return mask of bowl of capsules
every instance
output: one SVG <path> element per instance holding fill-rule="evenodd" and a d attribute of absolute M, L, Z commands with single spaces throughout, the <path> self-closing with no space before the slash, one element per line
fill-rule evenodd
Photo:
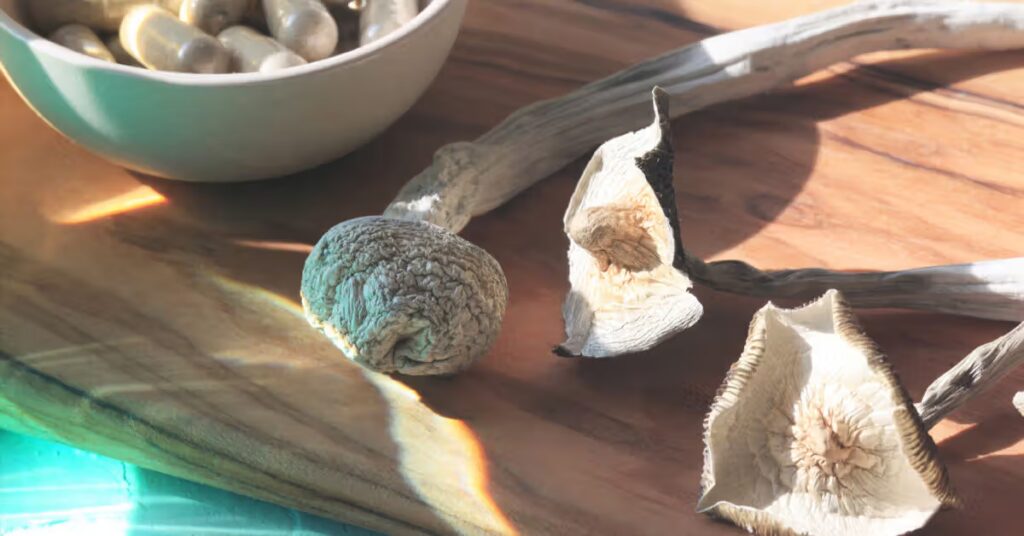
<path fill-rule="evenodd" d="M 438 73 L 458 33 L 467 0 L 0 0 L 0 64 L 10 83 L 42 119 L 71 140 L 120 165 L 154 176 L 193 181 L 230 182 L 283 176 L 337 159 L 379 134 L 411 107 Z"/>

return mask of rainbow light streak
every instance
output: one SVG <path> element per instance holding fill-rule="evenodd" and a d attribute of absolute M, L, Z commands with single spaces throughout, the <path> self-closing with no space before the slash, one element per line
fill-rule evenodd
<path fill-rule="evenodd" d="M 389 407 L 391 437 L 399 448 L 400 470 L 419 495 L 437 514 L 459 532 L 471 533 L 484 531 L 509 535 L 519 534 L 490 495 L 486 455 L 473 431 L 463 421 L 440 416 L 421 402 L 419 392 L 387 376 L 360 368 L 363 374 L 379 391 Z M 242 295 L 286 312 L 305 322 L 302 307 L 295 301 L 262 288 L 209 272 L 204 274 L 208 280 L 226 292 Z"/>
<path fill-rule="evenodd" d="M 57 223 L 65 225 L 77 225 L 165 203 L 168 199 L 148 186 L 139 186 L 131 191 L 60 214 L 53 220 Z"/>
<path fill-rule="evenodd" d="M 290 252 L 308 254 L 312 251 L 313 246 L 305 243 L 277 241 L 257 240 L 250 240 L 241 239 L 233 241 L 237 245 L 257 249 L 286 252 Z"/>
<path fill-rule="evenodd" d="M 28 363 L 46 362 L 49 363 L 55 358 L 63 358 L 68 356 L 80 358 L 83 352 L 106 349 L 144 343 L 145 339 L 138 337 L 125 337 L 117 340 L 89 343 L 60 347 L 23 354 L 18 356 L 19 360 Z"/>
<path fill-rule="evenodd" d="M 375 385 L 389 405 L 391 436 L 400 449 L 400 469 L 404 477 L 437 515 L 460 533 L 488 532 L 511 535 L 519 534 L 495 502 L 489 491 L 489 480 L 486 455 L 474 433 L 463 421 L 439 416 L 421 402 L 419 394 L 411 388 L 385 375 L 363 370 L 364 376 Z"/>
<path fill-rule="evenodd" d="M 294 300 L 255 285 L 241 282 L 213 272 L 205 272 L 204 276 L 214 285 L 231 294 L 239 294 L 252 299 L 260 303 L 266 303 L 304 321 L 305 317 L 302 307 Z"/>

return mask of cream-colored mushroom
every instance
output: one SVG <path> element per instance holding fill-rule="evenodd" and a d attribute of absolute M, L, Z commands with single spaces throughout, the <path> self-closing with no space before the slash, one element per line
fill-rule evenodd
<path fill-rule="evenodd" d="M 754 318 L 743 354 L 730 370 L 705 422 L 705 457 L 698 511 L 726 519 L 756 534 L 865 535 L 880 536 L 902 534 L 923 526 L 939 507 L 957 503 L 945 469 L 908 396 L 882 354 L 864 334 L 838 293 L 832 292 L 802 308 L 786 310 L 767 305 Z"/>
<path fill-rule="evenodd" d="M 841 293 L 832 290 L 811 304 L 795 309 L 779 309 L 769 303 L 754 316 L 742 356 L 730 369 L 705 421 L 705 459 L 698 510 L 730 521 L 757 534 L 862 535 L 902 534 L 923 526 L 939 507 L 958 503 L 927 430 L 956 407 L 995 382 L 1024 361 L 1024 322 L 999 339 L 979 347 L 931 384 L 921 402 L 915 406 L 878 347 L 863 332 Z"/>
<path fill-rule="evenodd" d="M 925 268 L 895 272 L 836 272 L 819 269 L 762 271 L 740 261 L 705 262 L 684 250 L 680 236 L 672 172 L 673 156 L 667 95 L 659 89 L 654 89 L 655 119 L 650 127 L 612 139 L 598 148 L 579 180 L 564 219 L 564 230 L 569 238 L 569 277 L 571 289 L 562 308 L 567 340 L 554 351 L 563 356 L 606 357 L 643 351 L 696 323 L 704 309 L 689 290 L 694 283 L 733 293 L 774 298 L 809 298 L 831 288 L 842 290 L 854 306 L 889 308 L 903 307 L 998 319 L 1024 320 L 1024 258 Z"/>
<path fill-rule="evenodd" d="M 409 181 L 383 213 L 388 217 L 432 223 L 456 233 L 474 216 L 488 212 L 610 138 L 629 130 L 643 127 L 649 120 L 649 91 L 661 84 L 673 99 L 672 116 L 678 116 L 703 107 L 772 89 L 823 67 L 868 52 L 897 48 L 1010 49 L 1024 47 L 1024 6 L 1012 4 L 937 3 L 923 0 L 890 0 L 859 3 L 787 21 L 718 35 L 647 60 L 561 97 L 527 106 L 472 142 L 457 142 L 438 149 L 433 164 Z M 1006 318 L 1024 314 L 1024 292 L 1016 292 L 1012 282 L 998 279 L 1006 273 L 981 268 L 976 275 L 961 273 L 951 287 L 963 294 L 920 305 L 938 308 L 955 301 L 965 314 Z M 922 293 L 907 288 L 907 299 L 919 299 Z M 431 227 L 423 226 L 425 240 L 437 232 Z"/>
<path fill-rule="evenodd" d="M 325 334 L 353 361 L 379 372 L 397 372 L 410 375 L 452 374 L 463 370 L 488 350 L 499 332 L 508 297 L 506 280 L 497 261 L 483 250 L 433 224 L 380 217 L 364 217 L 339 224 L 322 237 L 305 262 L 301 287 L 303 307 L 311 324 Z"/>
<path fill-rule="evenodd" d="M 702 306 L 689 291 L 692 283 L 681 269 L 683 261 L 672 181 L 673 156 L 668 111 L 668 95 L 656 87 L 653 94 L 654 122 L 647 128 L 617 137 L 599 147 L 585 169 L 564 217 L 564 229 L 570 240 L 568 256 L 571 289 L 563 307 L 567 340 L 555 350 L 562 355 L 583 355 L 599 357 L 646 349 L 696 322 L 702 316 Z"/>

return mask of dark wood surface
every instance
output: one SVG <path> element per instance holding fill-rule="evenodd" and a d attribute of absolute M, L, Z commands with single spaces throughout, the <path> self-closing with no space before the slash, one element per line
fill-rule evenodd
<path fill-rule="evenodd" d="M 507 273 L 512 297 L 502 334 L 490 356 L 458 379 L 395 379 L 363 373 L 307 327 L 296 304 L 301 267 L 308 248 L 335 222 L 381 210 L 401 184 L 429 163 L 431 152 L 446 142 L 473 138 L 522 105 L 565 92 L 633 62 L 709 35 L 825 8 L 838 2 L 783 2 L 630 0 L 474 0 L 449 63 L 416 108 L 381 137 L 347 158 L 308 172 L 274 181 L 227 186 L 182 184 L 132 174 L 81 150 L 51 130 L 3 83 L 0 92 L 0 426 L 81 446 L 147 467 L 384 531 L 549 534 L 739 534 L 694 512 L 701 461 L 701 420 L 726 368 L 737 357 L 757 301 L 697 290 L 707 314 L 696 327 L 645 355 L 598 361 L 564 360 L 549 353 L 562 338 L 560 303 L 568 285 L 561 216 L 583 162 L 578 162 L 469 226 L 463 235 L 493 253 Z M 801 80 L 792 88 L 686 116 L 675 123 L 676 175 L 684 240 L 694 252 L 708 259 L 741 258 L 766 268 L 818 265 L 838 269 L 888 269 L 1022 255 L 1024 235 L 1024 53 L 952 54 L 912 53 L 871 55 Z M 1024 488 L 1024 423 L 1009 401 L 1024 385 L 1022 370 L 932 430 L 966 507 L 938 514 L 922 534 L 1016 534 Z M 862 315 L 868 331 L 888 353 L 913 396 L 972 348 L 1005 332 L 1010 324 L 881 310 Z"/>

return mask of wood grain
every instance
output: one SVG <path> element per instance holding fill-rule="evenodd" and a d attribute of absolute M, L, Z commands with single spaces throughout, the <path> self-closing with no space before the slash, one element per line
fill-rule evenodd
<path fill-rule="evenodd" d="M 295 307 L 304 252 L 334 222 L 379 211 L 442 143 L 476 137 L 520 105 L 555 96 L 639 60 L 712 33 L 790 17 L 840 2 L 773 2 L 739 10 L 737 1 L 589 0 L 574 2 L 476 0 L 452 56 L 433 88 L 408 116 L 377 140 L 345 159 L 283 180 L 226 186 L 180 184 L 134 175 L 78 149 L 45 126 L 5 84 L 0 92 L 0 426 L 60 440 L 144 466 L 392 533 L 651 534 L 740 534 L 694 513 L 701 459 L 700 422 L 728 365 L 738 356 L 756 300 L 699 291 L 707 313 L 698 325 L 653 352 L 601 362 L 556 359 L 548 350 L 562 338 L 560 304 L 567 286 L 561 216 L 582 165 L 578 162 L 469 226 L 463 234 L 495 255 L 508 275 L 512 298 L 502 334 L 492 353 L 467 374 L 454 379 L 397 380 L 363 373 L 306 326 Z M 766 269 L 816 265 L 836 269 L 891 269 L 1021 255 L 1024 244 L 1024 111 L 1024 53 L 956 54 L 912 52 L 863 57 L 802 80 L 792 88 L 690 115 L 675 122 L 676 185 L 687 246 L 704 259 L 743 258 Z M 938 514 L 924 534 L 1011 534 L 1024 490 L 1024 423 L 1008 402 L 1024 382 L 1022 370 L 938 424 L 933 433 L 966 507 Z M 884 348 L 913 396 L 977 345 L 1010 330 L 1011 324 L 920 314 L 880 312 L 863 316 L 866 329 Z"/>

